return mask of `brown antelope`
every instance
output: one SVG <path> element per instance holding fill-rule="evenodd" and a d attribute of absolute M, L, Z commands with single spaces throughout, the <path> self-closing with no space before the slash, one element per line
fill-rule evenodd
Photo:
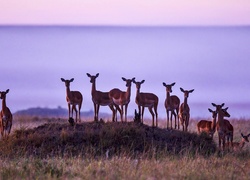
<path fill-rule="evenodd" d="M 179 109 L 179 119 L 181 123 L 181 124 L 183 127 L 183 131 L 187 131 L 189 123 L 190 115 L 190 110 L 189 106 L 187 102 L 188 96 L 189 98 L 189 93 L 191 93 L 195 90 L 194 89 L 190 90 L 185 90 L 182 88 L 179 89 L 184 93 L 184 101 L 181 105 Z"/>
<path fill-rule="evenodd" d="M 225 137 L 227 141 L 227 143 L 231 144 L 233 143 L 233 139 L 234 129 L 232 125 L 228 120 L 224 119 L 223 120 L 225 121 L 223 121 L 225 125 L 225 127 L 226 127 L 228 128 L 226 132 Z M 218 113 L 218 111 L 226 104 L 222 103 L 221 105 L 217 105 L 214 103 L 211 104 L 215 107 L 216 107 L 217 115 Z M 217 122 L 216 126 L 219 126 L 219 122 Z"/>
<path fill-rule="evenodd" d="M 12 114 L 9 108 L 7 107 L 6 102 L 6 95 L 9 91 L 9 89 L 5 90 L 7 91 L 0 91 L 0 99 L 2 99 L 2 109 L 0 115 L 0 128 L 2 137 L 7 137 L 7 135 L 9 135 L 11 130 L 12 124 Z"/>
<path fill-rule="evenodd" d="M 127 111 L 128 105 L 130 101 L 131 92 L 131 88 L 132 82 L 135 78 L 129 79 L 125 79 L 127 78 L 122 77 L 122 80 L 126 82 L 127 91 L 125 92 L 124 92 L 117 88 L 115 88 L 110 91 L 109 92 L 109 97 L 112 101 L 118 111 L 120 112 L 121 120 L 123 122 L 124 107 L 125 105 L 125 121 L 127 121 Z M 121 108 L 118 107 L 121 106 Z"/>
<path fill-rule="evenodd" d="M 249 134 L 245 136 L 241 133 L 242 138 L 240 142 L 234 142 L 231 144 L 231 148 L 230 145 L 230 144 L 228 141 L 225 145 L 225 147 L 229 149 L 232 148 L 233 151 L 238 151 L 242 150 L 242 149 L 247 141 L 248 143 L 249 141 L 248 137 L 250 136 L 250 134 Z"/>
<path fill-rule="evenodd" d="M 90 83 L 92 83 L 92 89 L 91 91 L 92 99 L 94 106 L 94 120 L 97 121 L 98 121 L 99 110 L 100 106 L 109 106 L 112 111 L 113 115 L 112 119 L 114 122 L 115 111 L 112 100 L 109 97 L 109 92 L 105 92 L 97 91 L 96 88 L 96 79 L 99 75 L 99 73 L 98 73 L 95 75 L 90 75 L 88 72 L 87 75 L 90 79 Z"/>
<path fill-rule="evenodd" d="M 178 125 L 178 130 L 179 128 L 179 120 L 178 116 L 180 103 L 180 99 L 175 95 L 170 96 L 170 93 L 172 93 L 172 87 L 176 84 L 174 83 L 167 85 L 167 84 L 163 82 L 163 86 L 167 87 L 166 88 L 166 96 L 165 105 L 167 116 L 167 128 L 169 128 L 169 112 L 171 112 L 170 121 L 171 121 L 171 125 L 170 126 L 172 130 L 172 117 L 174 114 L 175 122 L 175 129 L 177 129 L 177 123 Z M 176 110 L 176 114 L 175 112 Z"/>
<path fill-rule="evenodd" d="M 79 122 L 81 121 L 80 114 L 80 112 L 82 104 L 83 98 L 82 94 L 78 91 L 70 91 L 70 83 L 74 81 L 74 78 L 70 79 L 71 80 L 66 80 L 63 78 L 61 78 L 61 81 L 65 83 L 66 89 L 66 100 L 68 104 L 68 111 L 69 119 L 72 118 L 73 118 L 73 110 L 75 110 L 76 116 L 76 123 L 77 121 L 77 114 L 79 115 Z M 78 114 L 77 111 L 76 107 L 78 104 L 78 112 L 79 110 Z M 71 111 L 72 109 L 72 113 Z"/>
<path fill-rule="evenodd" d="M 205 132 L 206 133 L 213 138 L 213 136 L 216 130 L 216 125 L 217 111 L 214 111 L 209 108 L 208 109 L 210 113 L 211 111 L 212 115 L 212 119 L 213 117 L 212 121 L 202 120 L 197 123 L 197 128 L 199 135 L 201 132 Z"/>
<path fill-rule="evenodd" d="M 144 80 L 140 81 L 142 82 L 136 82 L 134 79 L 133 82 L 134 84 L 135 82 L 137 91 L 136 92 L 136 96 L 135 101 L 138 106 L 139 112 L 140 115 L 142 116 L 141 121 L 143 123 L 144 108 L 147 107 L 148 107 L 150 114 L 151 112 L 152 118 L 152 125 L 154 128 L 155 124 L 157 128 L 158 124 L 158 116 L 157 112 L 158 102 L 159 101 L 157 96 L 155 94 L 151 93 L 144 93 L 140 92 L 141 83 L 142 84 L 146 81 Z M 154 118 L 155 120 L 156 118 L 156 123 L 154 123 Z M 153 111 L 154 108 L 154 113 Z M 155 114 L 155 118 L 154 117 Z"/>
<path fill-rule="evenodd" d="M 216 125 L 217 130 L 218 134 L 219 142 L 219 147 L 221 150 L 221 142 L 222 144 L 222 149 L 224 152 L 225 147 L 225 143 L 226 135 L 230 132 L 230 128 L 228 123 L 225 122 L 224 117 L 230 117 L 230 115 L 227 111 L 228 108 L 222 108 L 218 110 L 218 121 Z"/>

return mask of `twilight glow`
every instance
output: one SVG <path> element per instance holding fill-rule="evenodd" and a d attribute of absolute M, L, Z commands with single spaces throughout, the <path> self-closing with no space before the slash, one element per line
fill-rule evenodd
<path fill-rule="evenodd" d="M 208 1 L 192 0 L 187 1 L 185 0 L 113 0 L 55 0 L 20 0 L 16 1 L 12 0 L 8 1 L 4 0 L 0 0 L 0 10 L 1 8 L 0 24 L 6 25 L 11 24 L 46 25 L 250 25 L 250 4 L 249 0 L 212 0 Z"/>

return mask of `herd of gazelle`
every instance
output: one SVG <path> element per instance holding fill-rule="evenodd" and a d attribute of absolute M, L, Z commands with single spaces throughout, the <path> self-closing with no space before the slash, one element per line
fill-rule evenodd
<path fill-rule="evenodd" d="M 145 80 L 139 81 L 135 81 L 135 78 L 129 79 L 122 77 L 122 80 L 126 82 L 127 91 L 122 91 L 116 87 L 108 92 L 103 92 L 96 90 L 96 79 L 99 75 L 99 72 L 95 75 L 90 75 L 88 72 L 87 75 L 90 79 L 90 83 L 92 83 L 92 87 L 91 91 L 92 99 L 94 106 L 94 120 L 98 122 L 98 118 L 99 110 L 100 106 L 109 106 L 112 111 L 112 121 L 117 121 L 117 111 L 119 111 L 121 118 L 122 123 L 123 121 L 123 116 L 125 112 L 125 121 L 127 121 L 127 109 L 130 102 L 131 90 L 132 83 L 136 84 L 136 96 L 135 101 L 138 106 L 139 112 L 137 115 L 135 110 L 135 115 L 139 116 L 140 122 L 143 123 L 144 108 L 147 107 L 152 116 L 152 126 L 158 126 L 158 116 L 157 109 L 159 100 L 157 96 L 152 93 L 148 93 L 140 92 L 141 84 L 145 83 Z M 211 104 L 216 107 L 215 111 L 208 109 L 212 114 L 213 121 L 202 120 L 197 123 L 197 127 L 198 133 L 204 132 L 209 134 L 212 138 L 217 129 L 219 140 L 219 147 L 224 150 L 226 147 L 234 149 L 234 150 L 243 148 L 245 142 L 248 142 L 248 138 L 250 135 L 245 136 L 241 133 L 242 139 L 240 143 L 233 142 L 233 133 L 234 129 L 230 122 L 223 117 L 231 117 L 227 111 L 228 107 L 223 109 L 224 103 L 220 105 Z M 175 123 L 174 125 L 175 129 L 180 128 L 179 121 L 183 127 L 183 131 L 187 131 L 189 123 L 190 115 L 190 109 L 187 101 L 190 93 L 194 92 L 194 89 L 190 90 L 185 90 L 182 88 L 179 89 L 184 93 L 184 100 L 182 104 L 180 104 L 180 99 L 174 95 L 170 95 L 172 92 L 172 87 L 176 84 L 174 83 L 167 85 L 164 81 L 162 85 L 166 87 L 166 96 L 165 105 L 167 116 L 167 128 L 172 128 L 172 120 L 174 115 Z M 76 112 L 76 123 L 77 121 L 77 116 L 76 105 L 78 105 L 78 110 L 80 111 L 82 101 L 82 96 L 79 91 L 70 91 L 69 84 L 75 79 L 67 80 L 61 78 L 62 81 L 65 82 L 66 90 L 66 99 L 68 103 L 69 118 L 73 117 L 73 108 Z M 79 121 L 80 119 L 80 112 L 79 113 Z M 218 122 L 215 121 L 218 117 Z M 70 112 L 72 113 L 70 116 Z"/>
<path fill-rule="evenodd" d="M 155 94 L 151 93 L 140 92 L 141 84 L 145 83 L 145 80 L 139 81 L 135 81 L 135 78 L 130 79 L 122 78 L 122 80 L 126 82 L 127 91 L 122 91 L 116 87 L 108 92 L 104 92 L 96 90 L 96 79 L 99 75 L 99 72 L 95 75 L 90 75 L 88 72 L 87 75 L 90 79 L 90 83 L 92 83 L 91 95 L 94 106 L 94 120 L 98 121 L 98 117 L 100 106 L 109 106 L 112 112 L 112 121 L 117 121 L 117 111 L 119 111 L 122 123 L 124 112 L 125 114 L 125 121 L 127 121 L 127 109 L 130 102 L 131 90 L 132 83 L 136 84 L 136 96 L 135 101 L 138 106 L 140 122 L 143 123 L 144 108 L 147 107 L 152 116 L 152 126 L 158 126 L 158 115 L 157 110 L 159 99 Z M 238 150 L 243 148 L 245 142 L 249 142 L 248 138 L 250 135 L 245 136 L 241 134 L 242 138 L 241 142 L 233 142 L 233 135 L 234 129 L 230 122 L 223 117 L 231 117 L 227 111 L 228 108 L 223 108 L 224 104 L 218 105 L 211 103 L 216 109 L 215 111 L 208 109 L 212 114 L 213 121 L 202 120 L 197 123 L 198 134 L 204 132 L 209 134 L 212 138 L 216 130 L 218 131 L 219 145 L 220 150 L 222 145 L 222 151 L 226 148 L 230 148 L 234 150 Z M 166 96 L 165 105 L 167 116 L 167 128 L 172 128 L 172 118 L 175 117 L 175 129 L 179 128 L 179 121 L 183 127 L 183 131 L 187 131 L 190 117 L 190 109 L 187 100 L 189 96 L 194 90 L 185 90 L 182 88 L 179 89 L 184 93 L 184 100 L 182 104 L 180 104 L 180 99 L 174 95 L 170 95 L 172 92 L 172 87 L 176 84 L 174 83 L 167 85 L 164 81 L 162 85 L 166 87 Z M 69 119 L 73 117 L 73 111 L 75 111 L 76 121 L 80 119 L 80 114 L 83 98 L 82 94 L 78 91 L 70 91 L 70 83 L 74 81 L 74 78 L 67 80 L 61 77 L 61 81 L 65 83 L 66 89 L 66 100 L 68 104 L 68 113 Z M 5 91 L 0 91 L 0 99 L 2 99 L 2 108 L 0 116 L 0 128 L 2 137 L 6 137 L 10 133 L 12 125 L 12 114 L 6 103 L 6 95 L 9 91 L 9 88 Z M 217 118 L 219 122 L 215 122 Z M 169 118 L 169 112 L 171 113 Z"/>

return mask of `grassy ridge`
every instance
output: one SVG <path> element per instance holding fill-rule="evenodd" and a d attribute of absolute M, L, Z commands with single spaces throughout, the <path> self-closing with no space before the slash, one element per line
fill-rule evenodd
<path fill-rule="evenodd" d="M 151 127 L 146 125 L 136 124 L 132 122 L 126 123 L 101 123 L 89 122 L 87 123 L 76 124 L 76 126 L 71 126 L 67 123 L 47 123 L 32 129 L 18 129 L 5 141 L 0 141 L 0 156 L 4 157 L 27 156 L 31 156 L 44 158 L 49 156 L 52 157 L 56 156 L 60 157 L 69 156 L 91 156 L 95 157 L 102 156 L 114 156 L 126 155 L 130 157 L 134 157 L 138 155 L 143 155 L 148 157 L 173 154 L 177 154 L 179 155 L 188 152 L 192 154 L 210 155 L 216 151 L 216 145 L 207 135 L 199 136 L 195 133 L 191 133 L 179 131 L 169 131 L 165 129 Z"/>

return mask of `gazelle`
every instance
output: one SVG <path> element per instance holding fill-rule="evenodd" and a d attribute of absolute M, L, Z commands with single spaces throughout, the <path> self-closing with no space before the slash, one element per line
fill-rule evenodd
<path fill-rule="evenodd" d="M 70 79 L 71 80 L 66 80 L 63 78 L 61 78 L 61 81 L 65 83 L 66 89 L 66 100 L 68 104 L 68 110 L 69 120 L 72 116 L 73 118 L 73 110 L 75 110 L 76 116 L 76 123 L 77 121 L 77 113 L 79 117 L 79 123 L 81 119 L 80 116 L 80 112 L 82 104 L 83 98 L 82 94 L 78 91 L 71 91 L 70 88 L 70 83 L 74 81 L 74 78 Z M 78 104 L 78 114 L 76 108 L 76 107 Z"/>
<path fill-rule="evenodd" d="M 234 127 L 232 125 L 229 121 L 223 118 L 224 121 L 223 122 L 225 127 L 227 127 L 227 130 L 225 134 L 225 137 L 227 141 L 227 143 L 232 144 L 233 142 Z M 221 105 L 218 105 L 214 103 L 211 104 L 215 107 L 216 107 L 217 115 L 218 113 L 218 111 L 222 109 L 222 107 L 226 104 L 222 103 Z M 219 126 L 219 120 L 216 125 L 217 126 Z"/>
<path fill-rule="evenodd" d="M 127 78 L 122 77 L 122 80 L 126 82 L 127 91 L 126 92 L 119 90 L 121 89 L 115 88 L 110 91 L 109 92 L 109 97 L 112 101 L 114 104 L 116 108 L 116 110 L 119 110 L 121 117 L 121 121 L 123 122 L 124 107 L 125 105 L 125 121 L 127 121 L 127 111 L 128 105 L 130 101 L 131 92 L 131 88 L 132 82 L 135 78 L 129 79 L 125 79 Z M 121 109 L 118 107 L 121 106 Z"/>
<path fill-rule="evenodd" d="M 9 91 L 9 89 L 5 90 L 7 91 L 0 91 L 0 99 L 2 99 L 2 107 L 0 115 L 0 128 L 2 137 L 5 137 L 10 134 L 11 129 L 12 125 L 12 118 L 13 120 L 12 114 L 9 108 L 7 107 L 6 102 L 6 95 Z"/>
<path fill-rule="evenodd" d="M 202 120 L 197 123 L 197 128 L 199 135 L 202 132 L 204 132 L 211 136 L 212 139 L 213 137 L 213 136 L 216 130 L 216 125 L 217 111 L 214 111 L 209 108 L 208 109 L 210 113 L 211 111 L 212 115 L 212 119 L 213 117 L 212 121 Z"/>
<path fill-rule="evenodd" d="M 113 113 L 113 115 L 112 119 L 114 122 L 115 111 L 112 100 L 109 97 L 109 92 L 105 92 L 97 91 L 96 88 L 96 79 L 99 75 L 99 73 L 98 73 L 95 75 L 90 75 L 88 72 L 87 75 L 90 79 L 90 83 L 92 83 L 92 89 L 91 91 L 92 99 L 94 106 L 94 120 L 97 121 L 98 121 L 98 117 L 99 111 L 100 106 L 109 106 Z"/>
<path fill-rule="evenodd" d="M 248 143 L 249 141 L 248 137 L 250 136 L 250 134 L 249 134 L 245 136 L 241 133 L 242 138 L 240 142 L 233 142 L 231 145 L 232 150 L 234 151 L 238 151 L 242 150 L 242 149 L 247 141 Z M 228 141 L 225 145 L 226 148 L 230 149 L 230 144 Z"/>
<path fill-rule="evenodd" d="M 219 142 L 219 147 L 221 150 L 221 142 L 222 144 L 222 148 L 223 152 L 225 148 L 225 141 L 226 135 L 230 132 L 230 128 L 228 124 L 229 123 L 225 123 L 224 117 L 230 117 L 230 115 L 227 111 L 228 108 L 222 108 L 218 110 L 218 122 L 216 126 L 218 134 Z"/>
<path fill-rule="evenodd" d="M 169 112 L 171 112 L 170 121 L 171 121 L 171 125 L 170 126 L 172 130 L 172 117 L 174 114 L 175 122 L 175 130 L 177 127 L 177 123 L 178 125 L 178 130 L 179 128 L 179 120 L 178 115 L 180 103 L 180 99 L 175 95 L 170 96 L 170 93 L 172 93 L 172 87 L 176 84 L 174 83 L 167 85 L 167 84 L 163 82 L 163 86 L 167 87 L 166 88 L 166 96 L 165 105 L 167 116 L 167 128 L 169 128 Z M 176 110 L 176 114 L 175 112 Z"/>
<path fill-rule="evenodd" d="M 189 98 L 189 93 L 191 93 L 195 90 L 194 89 L 190 90 L 185 90 L 182 88 L 179 89 L 184 93 L 184 101 L 181 105 L 179 109 L 179 119 L 181 123 L 181 124 L 183 127 L 183 131 L 187 131 L 188 126 L 189 124 L 190 114 L 190 110 L 189 106 L 187 102 L 188 96 Z"/>
<path fill-rule="evenodd" d="M 158 98 L 155 94 L 151 93 L 144 93 L 140 92 L 141 84 L 142 84 L 146 81 L 144 80 L 140 81 L 142 82 L 136 82 L 134 79 L 133 82 L 134 83 L 136 84 L 136 90 L 137 88 L 136 95 L 136 99 L 135 99 L 137 106 L 138 104 L 139 113 L 142 117 L 141 120 L 143 124 L 144 107 L 148 107 L 150 114 L 151 112 L 152 118 L 152 125 L 154 128 L 155 124 L 154 121 L 156 118 L 156 128 L 158 125 L 158 115 L 157 111 L 158 103 L 159 99 Z M 154 113 L 153 111 L 154 108 Z M 155 119 L 154 117 L 155 115 Z"/>

